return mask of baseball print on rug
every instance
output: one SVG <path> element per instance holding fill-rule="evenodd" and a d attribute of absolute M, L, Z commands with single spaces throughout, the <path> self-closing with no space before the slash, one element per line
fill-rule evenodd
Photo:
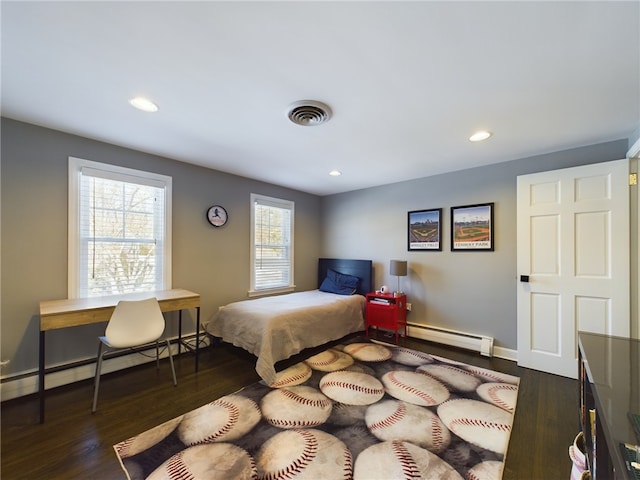
<path fill-rule="evenodd" d="M 279 373 L 276 383 L 268 386 L 262 381 L 220 398 L 113 446 L 127 479 L 282 479 L 322 478 L 363 480 L 378 479 L 450 479 L 481 478 L 489 480 L 501 478 L 515 412 L 519 382 L 518 377 L 472 366 L 389 344 L 360 338 L 331 348 Z"/>

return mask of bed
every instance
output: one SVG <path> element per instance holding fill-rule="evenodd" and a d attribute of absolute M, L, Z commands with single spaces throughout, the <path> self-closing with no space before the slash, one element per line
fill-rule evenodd
<path fill-rule="evenodd" d="M 318 262 L 318 289 L 234 302 L 220 308 L 203 327 L 211 335 L 245 350 L 257 356 L 256 371 L 267 385 L 273 384 L 276 378 L 275 363 L 288 358 L 304 349 L 319 346 L 364 329 L 364 295 L 372 289 L 372 261 L 366 260 L 332 259 L 320 258 Z"/>

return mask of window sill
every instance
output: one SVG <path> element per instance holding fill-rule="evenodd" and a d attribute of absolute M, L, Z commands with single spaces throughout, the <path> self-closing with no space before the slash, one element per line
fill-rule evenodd
<path fill-rule="evenodd" d="M 284 287 L 256 290 L 252 290 L 248 291 L 248 297 L 256 297 L 272 295 L 277 294 L 290 293 L 295 290 L 295 285 Z"/>

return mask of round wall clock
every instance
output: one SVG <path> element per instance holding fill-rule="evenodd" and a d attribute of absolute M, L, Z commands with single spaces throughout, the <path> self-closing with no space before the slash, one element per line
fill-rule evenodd
<path fill-rule="evenodd" d="M 228 217 L 227 211 L 221 205 L 215 205 L 210 207 L 207 211 L 207 218 L 210 224 L 216 227 L 220 227 L 226 224 Z"/>

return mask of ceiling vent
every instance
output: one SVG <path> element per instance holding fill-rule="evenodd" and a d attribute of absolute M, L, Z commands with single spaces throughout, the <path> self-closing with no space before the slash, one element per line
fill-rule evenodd
<path fill-rule="evenodd" d="M 304 100 L 293 103 L 289 108 L 288 117 L 294 123 L 303 126 L 313 126 L 320 125 L 327 122 L 331 117 L 332 112 L 328 105 L 321 102 L 309 100 Z"/>

